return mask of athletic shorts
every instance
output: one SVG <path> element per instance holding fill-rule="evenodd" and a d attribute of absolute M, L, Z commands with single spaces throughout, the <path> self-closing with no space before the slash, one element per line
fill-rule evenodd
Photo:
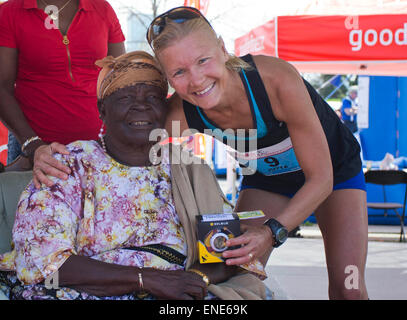
<path fill-rule="evenodd" d="M 333 191 L 337 190 L 346 189 L 358 189 L 366 191 L 366 185 L 363 170 L 362 168 L 361 171 L 355 176 L 343 182 L 337 184 L 333 186 Z M 252 184 L 245 183 L 244 177 L 242 183 L 240 190 L 241 191 L 245 189 L 259 189 L 276 193 L 292 198 L 296 193 L 290 193 L 280 192 L 273 188 L 269 182 L 267 185 L 263 184 L 258 179 L 258 183 Z M 264 178 L 267 179 L 266 175 Z"/>

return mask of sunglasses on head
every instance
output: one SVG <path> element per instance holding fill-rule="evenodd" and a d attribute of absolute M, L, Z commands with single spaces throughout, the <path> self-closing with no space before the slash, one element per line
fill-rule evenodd
<path fill-rule="evenodd" d="M 180 24 L 185 22 L 185 21 L 197 18 L 203 18 L 208 24 L 212 28 L 211 24 L 209 22 L 202 14 L 197 8 L 191 7 L 182 6 L 180 7 L 174 8 L 156 17 L 151 23 L 147 30 L 146 38 L 151 48 L 152 47 L 152 43 L 156 37 L 157 37 L 162 33 L 165 28 L 166 24 L 166 20 L 167 18 L 175 22 Z"/>

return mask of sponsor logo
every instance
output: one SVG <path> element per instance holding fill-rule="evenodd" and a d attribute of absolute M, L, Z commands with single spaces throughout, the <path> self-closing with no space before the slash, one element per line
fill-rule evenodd
<path fill-rule="evenodd" d="M 349 42 L 352 51 L 359 51 L 366 47 L 370 47 L 374 46 L 379 45 L 386 47 L 394 44 L 398 46 L 402 46 L 407 45 L 407 22 L 403 24 L 400 28 L 398 28 L 394 31 L 390 29 L 386 28 L 378 30 L 372 28 L 365 30 L 359 28 L 359 16 L 350 16 L 345 19 L 344 25 L 346 29 L 349 30 Z"/>
<path fill-rule="evenodd" d="M 250 35 L 248 40 L 239 47 L 239 55 L 245 55 L 249 53 L 254 53 L 259 52 L 265 49 L 264 45 L 265 37 L 266 36 L 262 35 L 255 37 L 252 35 Z"/>

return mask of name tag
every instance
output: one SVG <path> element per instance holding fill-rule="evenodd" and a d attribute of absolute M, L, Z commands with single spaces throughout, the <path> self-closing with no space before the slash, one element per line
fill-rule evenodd
<path fill-rule="evenodd" d="M 302 170 L 295 155 L 290 136 L 278 144 L 253 151 L 244 153 L 241 153 L 235 150 L 231 151 L 230 148 L 228 151 L 241 165 L 268 176 L 278 175 Z"/>

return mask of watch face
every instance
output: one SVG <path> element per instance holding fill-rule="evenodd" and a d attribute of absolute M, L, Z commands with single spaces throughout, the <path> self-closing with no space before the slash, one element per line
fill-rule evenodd
<path fill-rule="evenodd" d="M 285 242 L 288 236 L 288 232 L 285 228 L 281 228 L 277 230 L 276 235 L 276 240 L 280 242 Z"/>

